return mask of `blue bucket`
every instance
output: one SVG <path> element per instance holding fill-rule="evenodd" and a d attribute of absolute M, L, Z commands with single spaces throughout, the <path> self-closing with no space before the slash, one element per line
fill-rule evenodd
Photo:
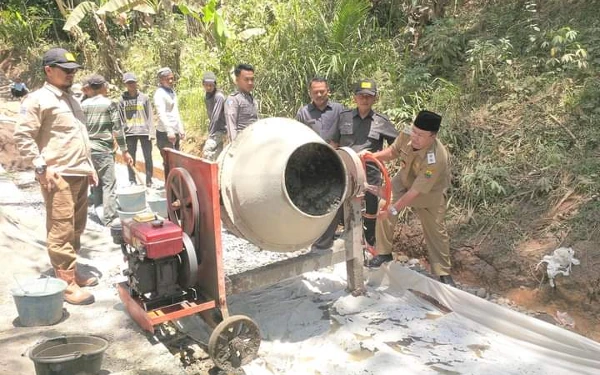
<path fill-rule="evenodd" d="M 22 326 L 43 326 L 56 324 L 63 318 L 63 301 L 65 291 L 68 285 L 65 281 L 56 278 L 48 277 L 46 278 L 30 280 L 24 283 L 18 283 L 19 285 L 11 289 L 11 293 L 14 299 L 18 313 L 20 322 Z"/>

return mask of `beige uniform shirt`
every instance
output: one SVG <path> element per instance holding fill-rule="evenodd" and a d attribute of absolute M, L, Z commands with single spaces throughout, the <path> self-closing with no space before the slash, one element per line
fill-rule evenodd
<path fill-rule="evenodd" d="M 420 193 L 418 197 L 414 200 L 411 206 L 420 208 L 437 206 L 443 202 L 444 198 L 444 193 L 450 185 L 450 178 L 449 157 L 446 149 L 438 139 L 427 149 L 417 150 L 413 150 L 411 144 L 409 134 L 402 133 L 391 146 L 394 156 L 398 158 L 400 169 L 397 175 L 393 178 L 392 182 L 395 198 L 398 199 L 401 194 L 412 188 Z"/>
<path fill-rule="evenodd" d="M 45 83 L 43 87 L 27 96 L 21 105 L 20 112 L 14 134 L 14 139 L 23 158 L 37 166 L 44 165 L 52 166 L 60 175 L 91 175 L 94 171 L 90 157 L 90 144 L 85 123 L 85 116 L 78 101 L 69 94 L 48 83 Z"/>

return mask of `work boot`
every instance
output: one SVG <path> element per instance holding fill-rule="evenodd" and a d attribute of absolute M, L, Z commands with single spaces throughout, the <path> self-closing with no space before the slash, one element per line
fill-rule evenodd
<path fill-rule="evenodd" d="M 87 276 L 83 274 L 76 268 L 75 269 L 75 280 L 76 284 L 80 287 L 89 287 L 98 285 L 98 278 L 92 275 L 93 276 Z"/>
<path fill-rule="evenodd" d="M 441 275 L 440 278 L 440 282 L 449 285 L 453 287 L 456 287 L 456 285 L 453 280 L 451 276 L 452 275 Z"/>
<path fill-rule="evenodd" d="M 368 262 L 367 267 L 374 268 L 380 267 L 382 264 L 393 260 L 393 258 L 392 254 L 381 254 L 374 257 Z"/>
<path fill-rule="evenodd" d="M 75 305 L 85 305 L 93 303 L 95 301 L 94 296 L 90 293 L 80 288 L 75 281 L 75 269 L 67 270 L 63 270 L 55 269 L 57 277 L 65 281 L 68 285 L 66 289 L 64 298 L 66 302 Z"/>

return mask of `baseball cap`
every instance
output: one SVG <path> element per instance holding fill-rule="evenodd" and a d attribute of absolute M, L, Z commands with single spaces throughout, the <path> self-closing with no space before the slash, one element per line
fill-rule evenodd
<path fill-rule="evenodd" d="M 204 73 L 202 81 L 204 83 L 215 83 L 216 81 L 216 75 L 212 72 L 209 71 L 209 72 Z"/>
<path fill-rule="evenodd" d="M 365 94 L 374 96 L 377 95 L 377 88 L 376 83 L 374 80 L 370 79 L 362 79 L 356 83 L 354 91 L 355 94 Z"/>
<path fill-rule="evenodd" d="M 74 69 L 82 67 L 77 63 L 75 58 L 73 54 L 62 48 L 52 48 L 46 52 L 43 56 L 42 62 L 43 66 L 57 66 L 68 69 Z"/>
<path fill-rule="evenodd" d="M 123 74 L 123 81 L 124 83 L 133 82 L 137 82 L 137 79 L 134 73 L 130 72 L 128 72 Z"/>
<path fill-rule="evenodd" d="M 97 74 L 90 75 L 87 79 L 88 84 L 93 85 L 101 85 L 105 83 L 107 83 L 106 82 L 105 78 L 101 75 Z"/>
<path fill-rule="evenodd" d="M 170 74 L 172 74 L 172 70 L 168 67 L 163 67 L 158 70 L 157 75 L 160 77 L 166 76 Z"/>

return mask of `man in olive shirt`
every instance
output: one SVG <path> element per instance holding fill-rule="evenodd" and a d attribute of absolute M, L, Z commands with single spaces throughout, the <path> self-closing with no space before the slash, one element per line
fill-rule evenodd
<path fill-rule="evenodd" d="M 236 138 L 239 132 L 258 120 L 258 107 L 251 93 L 254 87 L 254 68 L 248 64 L 239 64 L 234 71 L 236 85 L 238 89 L 228 97 L 225 106 L 225 121 L 230 142 Z"/>
<path fill-rule="evenodd" d="M 376 231 L 376 247 L 378 255 L 371 260 L 370 266 L 378 266 L 387 261 L 392 260 L 392 244 L 398 213 L 406 207 L 412 207 L 421 222 L 428 251 L 428 259 L 433 273 L 438 276 L 443 283 L 454 285 L 450 272 L 451 264 L 449 249 L 449 242 L 444 219 L 446 208 L 445 193 L 450 184 L 449 156 L 447 150 L 437 137 L 442 117 L 430 111 L 421 111 L 415 119 L 410 135 L 402 134 L 388 149 L 372 154 L 382 162 L 399 159 L 400 170 L 392 180 L 393 197 L 388 210 L 379 214 Z M 375 192 L 380 188 L 370 186 L 368 190 Z"/>
<path fill-rule="evenodd" d="M 341 112 L 338 120 L 331 133 L 327 136 L 327 140 L 335 147 L 342 146 L 350 147 L 357 153 L 363 151 L 376 152 L 383 149 L 384 141 L 391 145 L 399 133 L 386 117 L 372 110 L 377 98 L 377 89 L 375 81 L 368 79 L 364 79 L 355 84 L 354 95 L 354 100 L 357 106 L 355 109 L 351 109 Z M 365 206 L 366 216 L 363 220 L 365 231 L 365 238 L 369 245 L 373 245 L 375 241 L 375 217 L 378 207 L 378 197 L 368 192 L 365 195 Z M 367 183 L 374 185 L 381 185 L 381 174 L 377 167 L 371 163 L 367 163 Z"/>
<path fill-rule="evenodd" d="M 94 296 L 80 287 L 97 285 L 98 281 L 97 277 L 86 277 L 76 269 L 77 253 L 81 249 L 80 237 L 85 228 L 87 217 L 87 194 L 89 182 L 95 183 L 97 179 L 90 158 L 90 148 L 88 135 L 85 124 L 85 116 L 78 102 L 72 95 L 70 89 L 73 83 L 75 74 L 80 67 L 72 54 L 61 48 L 52 48 L 44 54 L 42 61 L 45 78 L 43 87 L 28 95 L 22 103 L 14 135 L 14 139 L 23 158 L 27 161 L 31 161 L 35 169 L 36 178 L 40 184 L 46 210 L 47 249 L 50 260 L 57 277 L 68 283 L 64 298 L 69 303 L 79 305 L 94 303 Z"/>

